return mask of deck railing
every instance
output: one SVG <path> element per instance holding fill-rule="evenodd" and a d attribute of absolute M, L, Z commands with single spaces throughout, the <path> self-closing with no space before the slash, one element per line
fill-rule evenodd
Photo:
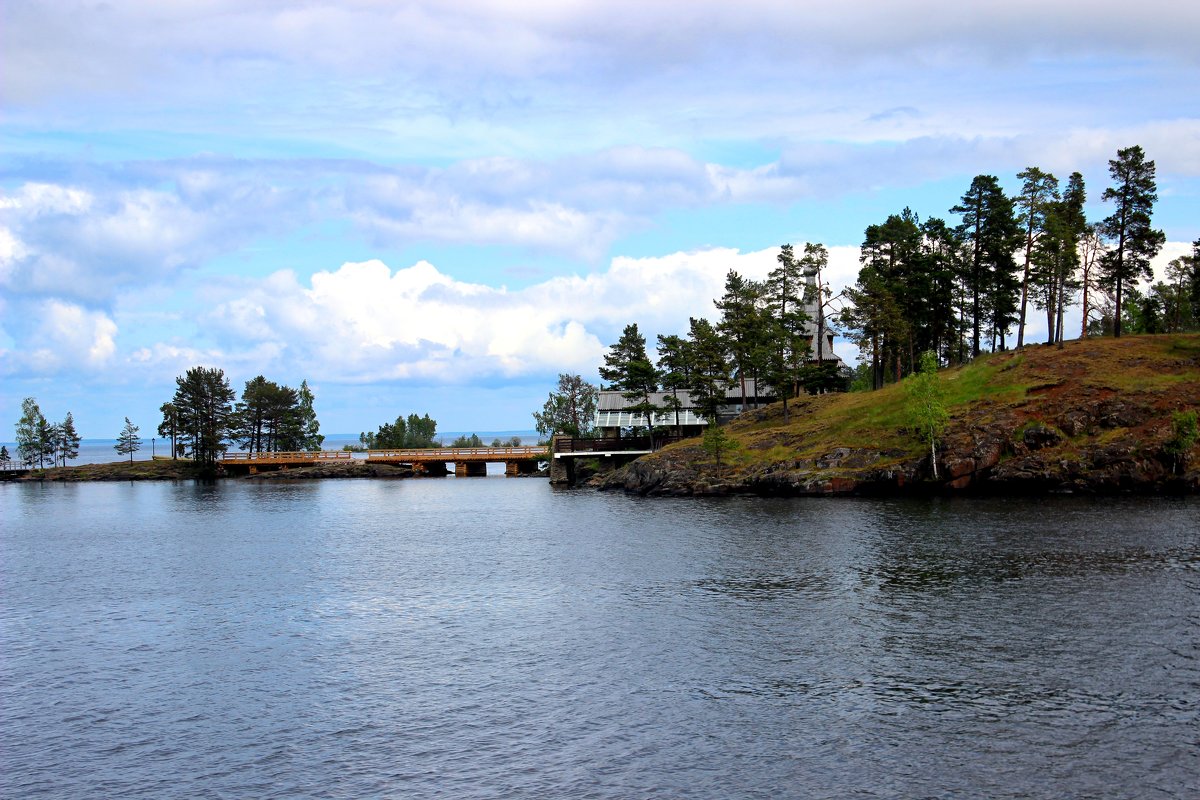
<path fill-rule="evenodd" d="M 333 451 L 288 451 L 270 452 L 266 451 L 252 452 L 227 451 L 221 455 L 223 461 L 237 462 L 266 461 L 274 462 L 323 461 L 345 460 L 354 457 L 352 452 L 341 450 Z"/>
<path fill-rule="evenodd" d="M 527 446 L 516 446 L 455 448 L 451 447 L 412 449 L 378 449 L 353 452 L 344 450 L 324 451 L 255 452 L 229 451 L 222 454 L 222 461 L 236 463 L 264 462 L 279 463 L 349 460 L 360 454 L 369 460 L 373 458 L 394 460 L 411 459 L 415 461 L 453 461 L 468 458 L 479 460 L 494 458 L 499 461 L 514 458 L 538 459 L 548 457 L 548 447 L 535 445 Z"/>
<path fill-rule="evenodd" d="M 546 458 L 549 449 L 544 446 L 522 446 L 480 447 L 452 447 L 417 449 L 381 449 L 365 451 L 369 459 L 373 457 L 395 459 L 412 458 L 420 460 L 456 461 L 456 457 L 470 457 L 477 458 L 512 456 L 535 458 Z"/>
<path fill-rule="evenodd" d="M 613 452 L 640 451 L 653 451 L 682 440 L 686 437 L 674 435 L 662 435 L 652 437 L 646 436 L 615 438 L 557 438 L 555 442 L 556 452 L 563 453 Z"/>

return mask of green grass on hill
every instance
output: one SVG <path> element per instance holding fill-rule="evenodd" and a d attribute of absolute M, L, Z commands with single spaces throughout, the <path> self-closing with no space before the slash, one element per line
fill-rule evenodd
<path fill-rule="evenodd" d="M 982 356 L 970 364 L 940 371 L 939 378 L 951 426 L 986 425 L 998 419 L 1016 418 L 1019 427 L 1038 422 L 1046 415 L 1111 396 L 1137 396 L 1162 408 L 1165 420 L 1173 410 L 1200 407 L 1200 334 L 1085 339 L 1067 342 L 1063 350 L 1043 345 Z M 784 423 L 782 403 L 749 414 L 729 425 L 728 432 L 740 444 L 729 460 L 737 468 L 758 464 L 817 458 L 838 448 L 867 449 L 893 455 L 897 461 L 919 456 L 925 447 L 907 429 L 906 395 L 903 384 L 894 384 L 877 391 L 798 398 L 789 402 L 790 420 Z"/>

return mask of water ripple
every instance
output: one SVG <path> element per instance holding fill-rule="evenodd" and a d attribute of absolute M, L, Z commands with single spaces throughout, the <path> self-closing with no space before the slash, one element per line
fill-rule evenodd
<path fill-rule="evenodd" d="M 5 522 L 0 534 L 0 797 L 496 798 L 1192 797 L 1200 793 L 1200 506 L 1193 500 L 1055 501 L 1055 515 L 1004 502 L 648 501 L 578 492 L 550 492 L 538 481 L 447 481 L 42 487 L 0 486 Z"/>

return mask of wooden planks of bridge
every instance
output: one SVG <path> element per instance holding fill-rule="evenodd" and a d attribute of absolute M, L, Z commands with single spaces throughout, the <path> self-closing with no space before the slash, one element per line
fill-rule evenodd
<path fill-rule="evenodd" d="M 512 461 L 541 460 L 548 458 L 548 449 L 543 446 L 506 446 L 498 447 L 410 449 L 376 450 L 366 451 L 368 461 L 374 462 L 411 464 L 433 462 L 451 462 L 458 463 L 471 462 L 494 463 L 507 463 Z"/>
<path fill-rule="evenodd" d="M 247 470 L 251 475 L 262 469 L 278 469 L 349 461 L 359 455 L 365 455 L 365 460 L 372 463 L 411 466 L 419 473 L 433 475 L 447 474 L 446 464 L 454 462 L 456 475 L 471 476 L 486 474 L 486 463 L 505 463 L 507 475 L 521 475 L 535 473 L 537 462 L 549 458 L 548 449 L 542 446 L 505 446 L 501 447 L 406 449 L 385 449 L 354 452 L 347 451 L 244 452 L 232 451 L 222 454 L 222 465 L 228 470 L 236 471 Z"/>

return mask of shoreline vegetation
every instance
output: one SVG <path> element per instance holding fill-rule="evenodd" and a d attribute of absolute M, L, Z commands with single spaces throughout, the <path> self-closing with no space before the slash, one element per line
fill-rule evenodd
<path fill-rule="evenodd" d="M 939 478 L 934 478 L 929 445 L 914 429 L 906 409 L 905 381 L 874 391 L 814 395 L 792 399 L 786 421 L 781 402 L 751 410 L 722 428 L 731 443 L 718 461 L 700 438 L 686 440 L 589 479 L 584 486 L 654 496 L 838 496 L 987 493 L 1019 495 L 1065 493 L 1200 493 L 1200 448 L 1193 437 L 1181 450 L 1173 421 L 1200 405 L 1200 334 L 1091 337 L 1067 342 L 1063 348 L 1039 345 L 984 355 L 970 364 L 936 372 L 948 417 L 936 451 Z M 204 478 L 200 464 L 187 460 L 154 460 L 48 468 L 0 477 L 17 481 L 92 481 L 191 480 Z M 239 480 L 358 478 L 405 478 L 413 474 L 406 468 L 352 461 L 345 463 L 259 473 Z"/>
<path fill-rule="evenodd" d="M 928 442 L 912 426 L 905 395 L 909 379 L 875 391 L 817 395 L 793 399 L 787 422 L 780 403 L 749 411 L 722 429 L 732 444 L 718 462 L 698 438 L 681 442 L 587 481 L 596 488 L 659 496 L 706 496 L 740 494 L 767 496 L 839 496 L 984 493 L 1016 495 L 1066 493 L 1096 494 L 1200 492 L 1200 451 L 1195 438 L 1195 411 L 1200 402 L 1200 334 L 1088 337 L 1065 342 L 1063 349 L 1044 345 L 986 354 L 969 364 L 936 372 L 948 418 L 936 447 L 937 479 Z"/>

